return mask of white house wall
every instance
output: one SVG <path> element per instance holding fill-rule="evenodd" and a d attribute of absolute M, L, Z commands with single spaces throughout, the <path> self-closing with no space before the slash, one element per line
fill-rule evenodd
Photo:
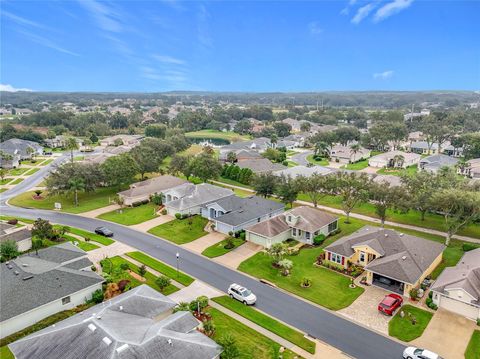
<path fill-rule="evenodd" d="M 268 248 L 272 245 L 276 243 L 281 243 L 292 237 L 291 234 L 291 230 L 288 230 L 284 232 L 277 235 L 273 237 L 268 238 L 248 231 L 246 231 L 246 240 L 262 246 Z"/>

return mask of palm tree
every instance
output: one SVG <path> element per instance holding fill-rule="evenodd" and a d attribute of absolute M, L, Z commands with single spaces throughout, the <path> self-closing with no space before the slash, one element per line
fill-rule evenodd
<path fill-rule="evenodd" d="M 393 166 L 396 167 L 403 167 L 403 166 L 405 159 L 403 155 L 395 155 L 393 159 Z"/>
<path fill-rule="evenodd" d="M 277 143 L 278 143 L 278 136 L 276 134 L 272 134 L 270 138 L 270 142 L 272 146 L 270 147 L 275 148 Z"/>
<path fill-rule="evenodd" d="M 27 154 L 31 157 L 32 161 L 34 160 L 35 154 L 35 150 L 31 147 L 29 145 L 26 149 Z"/>
<path fill-rule="evenodd" d="M 70 137 L 66 139 L 65 145 L 65 149 L 70 151 L 71 159 L 72 164 L 74 160 L 73 157 L 73 151 L 78 149 L 79 147 L 77 142 L 75 138 L 71 137 Z"/>
<path fill-rule="evenodd" d="M 69 190 L 69 191 L 74 193 L 74 202 L 75 206 L 78 206 L 78 192 L 80 191 L 84 191 L 85 189 L 85 185 L 82 179 L 72 179 L 68 182 Z"/>
<path fill-rule="evenodd" d="M 459 170 L 462 175 L 466 175 L 468 171 L 467 172 L 468 168 L 472 165 L 467 161 L 464 159 L 466 158 L 461 158 L 463 159 L 460 159 L 456 165 L 456 166 Z"/>
<path fill-rule="evenodd" d="M 278 261 L 278 265 L 281 269 L 282 275 L 287 276 L 293 266 L 293 262 L 291 260 L 287 259 L 282 259 L 279 263 Z"/>
<path fill-rule="evenodd" d="M 329 147 L 327 143 L 322 141 L 315 143 L 315 150 L 314 154 L 316 155 L 325 156 Z"/>
<path fill-rule="evenodd" d="M 359 152 L 361 147 L 360 146 L 357 142 L 356 144 L 352 144 L 350 147 L 350 151 L 353 156 L 354 160 L 354 161 L 350 161 L 352 162 L 356 162 L 355 161 L 355 155 Z"/>

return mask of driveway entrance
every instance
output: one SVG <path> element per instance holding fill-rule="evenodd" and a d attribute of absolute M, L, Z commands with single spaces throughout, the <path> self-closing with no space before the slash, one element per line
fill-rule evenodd
<path fill-rule="evenodd" d="M 372 283 L 373 285 L 387 290 L 398 294 L 403 295 L 404 284 L 391 278 L 379 275 L 374 273 L 373 275 L 373 279 Z"/>

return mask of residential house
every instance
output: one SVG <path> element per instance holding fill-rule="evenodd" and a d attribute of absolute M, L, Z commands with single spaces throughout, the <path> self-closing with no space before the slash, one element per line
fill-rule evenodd
<path fill-rule="evenodd" d="M 240 150 L 233 150 L 229 152 L 235 153 L 237 162 L 238 161 L 249 160 L 257 159 L 261 159 L 264 157 L 259 153 L 255 151 L 251 150 L 238 149 Z M 228 154 L 227 152 L 225 157 L 221 159 L 221 161 L 226 162 L 227 160 Z"/>
<path fill-rule="evenodd" d="M 264 152 L 267 148 L 271 147 L 270 139 L 265 137 L 261 137 L 252 140 L 246 141 L 242 141 L 229 144 L 224 146 L 220 148 L 219 155 L 219 160 L 225 160 L 229 152 L 233 152 L 241 150 L 254 151 L 260 153 Z"/>
<path fill-rule="evenodd" d="M 35 112 L 31 110 L 26 108 L 15 108 L 12 110 L 12 114 L 15 113 L 17 115 L 29 115 L 34 113 Z"/>
<path fill-rule="evenodd" d="M 1 303 L 0 310 L 0 337 L 4 337 L 21 330 L 47 317 L 63 310 L 72 309 L 90 299 L 93 292 L 102 288 L 103 278 L 90 270 L 92 263 L 88 260 L 86 252 L 73 245 L 70 241 L 66 243 L 39 250 L 38 254 L 32 252 L 0 264 L 0 280 L 2 287 L 0 294 Z"/>
<path fill-rule="evenodd" d="M 259 174 L 269 172 L 273 172 L 283 170 L 287 168 L 287 167 L 279 163 L 274 163 L 269 160 L 265 158 L 259 159 L 245 160 L 237 162 L 237 166 L 241 168 L 246 168 L 250 169 L 254 173 Z"/>
<path fill-rule="evenodd" d="M 88 163 L 95 164 L 99 164 L 99 165 L 103 163 L 109 158 L 115 156 L 114 154 L 108 153 L 96 153 L 85 157 L 83 161 L 83 162 Z"/>
<path fill-rule="evenodd" d="M 133 358 L 164 359 L 218 359 L 222 350 L 219 345 L 198 330 L 200 323 L 189 311 L 172 312 L 177 303 L 146 285 L 141 285 L 109 300 L 17 341 L 8 346 L 17 359 L 37 358 L 60 359 L 73 356 L 77 359 L 102 358 L 118 359 Z"/>
<path fill-rule="evenodd" d="M 304 147 L 305 145 L 306 140 L 309 134 L 310 133 L 300 133 L 296 134 L 292 134 L 288 136 L 283 138 L 282 140 L 286 141 L 290 141 L 294 142 L 294 147 L 296 148 L 300 147 Z"/>
<path fill-rule="evenodd" d="M 465 253 L 455 267 L 446 267 L 435 282 L 431 290 L 433 293 L 432 299 L 437 306 L 448 310 L 474 320 L 480 319 L 480 247 Z"/>
<path fill-rule="evenodd" d="M 133 148 L 127 145 L 121 145 L 119 146 L 106 146 L 108 147 L 104 148 L 103 153 L 113 154 L 114 155 L 118 155 L 129 152 L 129 151 Z"/>
<path fill-rule="evenodd" d="M 273 244 L 283 242 L 291 238 L 304 243 L 312 244 L 315 237 L 321 234 L 327 236 L 338 229 L 338 217 L 308 206 L 302 206 L 295 208 L 277 216 L 246 228 L 246 240 L 250 241 L 268 248 Z"/>
<path fill-rule="evenodd" d="M 61 135 L 58 135 L 53 138 L 49 138 L 45 139 L 45 144 L 50 148 L 62 148 L 66 146 L 66 143 L 69 137 Z M 80 148 L 83 144 L 83 140 L 79 138 L 75 138 L 75 140 Z"/>
<path fill-rule="evenodd" d="M 256 196 L 252 196 L 244 198 L 233 196 L 229 196 L 205 205 L 202 209 L 202 216 L 212 221 L 215 225 L 215 230 L 222 233 L 227 234 L 231 232 L 236 232 L 280 214 L 284 211 L 284 204 Z"/>
<path fill-rule="evenodd" d="M 272 145 L 273 148 L 278 148 L 276 149 L 283 148 L 284 148 L 288 150 L 292 150 L 298 147 L 298 142 L 294 140 L 288 140 L 285 138 L 277 140 L 277 143 L 273 144 Z"/>
<path fill-rule="evenodd" d="M 423 141 L 425 138 L 423 132 L 419 131 L 413 131 L 408 134 L 408 141 L 411 142 Z"/>
<path fill-rule="evenodd" d="M 0 168 L 8 169 L 17 168 L 20 164 L 20 156 L 17 154 L 13 154 L 3 153 L 0 149 Z"/>
<path fill-rule="evenodd" d="M 353 163 L 370 157 L 370 150 L 366 149 L 362 147 L 355 151 L 350 147 L 341 145 L 334 145 L 329 151 L 329 155 L 331 159 L 337 162 L 348 164 L 349 163 Z"/>
<path fill-rule="evenodd" d="M 458 173 L 470 178 L 476 179 L 480 179 L 480 158 L 476 158 L 478 159 L 472 159 L 466 162 L 466 165 L 464 166 L 459 167 L 457 171 Z"/>
<path fill-rule="evenodd" d="M 408 147 L 410 151 L 416 153 L 426 155 L 430 155 L 439 154 L 439 152 L 451 156 L 458 157 L 463 155 L 463 148 L 457 148 L 453 147 L 449 141 L 447 141 L 440 146 L 435 142 L 429 144 L 427 141 L 416 141 L 409 144 Z"/>
<path fill-rule="evenodd" d="M 290 167 L 280 170 L 273 172 L 274 175 L 279 176 L 283 175 L 288 177 L 295 178 L 301 176 L 305 177 L 309 177 L 315 174 L 324 176 L 331 174 L 335 172 L 334 170 L 326 167 L 318 166 L 302 166 L 298 166 Z"/>
<path fill-rule="evenodd" d="M 399 151 L 392 151 L 383 153 L 369 158 L 369 166 L 378 168 L 389 167 L 400 167 L 404 168 L 418 164 L 421 158 L 419 154 L 414 153 L 410 153 Z M 396 161 L 396 158 L 401 158 L 399 157 L 403 158 L 401 162 Z"/>
<path fill-rule="evenodd" d="M 125 206 L 130 206 L 136 203 L 144 201 L 149 200 L 152 195 L 156 194 L 160 194 L 169 189 L 179 186 L 183 184 L 188 183 L 188 181 L 173 176 L 167 175 L 156 177 L 132 184 L 129 189 L 118 193 L 118 195 L 123 201 Z"/>
<path fill-rule="evenodd" d="M 290 125 L 292 130 L 290 131 L 295 132 L 300 132 L 301 130 L 301 126 L 302 122 L 292 118 L 287 118 L 283 120 L 282 119 L 282 123 Z"/>
<path fill-rule="evenodd" d="M 28 228 L 22 227 L 16 227 L 15 225 L 11 225 L 5 222 L 0 222 L 0 243 L 8 241 L 13 241 L 17 244 L 18 251 L 23 252 L 28 251 L 32 246 L 32 236 L 31 232 Z"/>
<path fill-rule="evenodd" d="M 19 158 L 21 160 L 31 159 L 33 155 L 43 155 L 43 147 L 36 142 L 14 138 L 13 138 L 0 143 L 0 152 L 3 152 L 9 154 L 15 158 Z"/>
<path fill-rule="evenodd" d="M 446 155 L 440 154 L 432 155 L 421 159 L 418 165 L 419 169 L 434 173 L 437 173 L 441 168 L 446 167 L 455 167 L 458 162 L 458 159 Z"/>
<path fill-rule="evenodd" d="M 394 187 L 401 186 L 402 182 L 401 177 L 393 175 L 380 175 L 374 174 L 373 177 L 373 182 L 378 183 L 385 183 L 389 185 L 390 187 Z"/>
<path fill-rule="evenodd" d="M 359 230 L 328 245 L 325 249 L 326 261 L 346 269 L 351 263 L 364 268 L 367 284 L 378 286 L 405 296 L 409 296 L 410 290 L 419 287 L 422 282 L 441 262 L 444 245 L 436 242 L 386 229 L 372 226 L 365 226 Z"/>
<path fill-rule="evenodd" d="M 404 120 L 406 121 L 410 121 L 414 119 L 415 118 L 426 116 L 430 115 L 430 110 L 426 109 L 423 109 L 419 112 L 413 112 L 413 111 L 404 115 Z"/>
<path fill-rule="evenodd" d="M 124 135 L 120 134 L 122 135 L 117 135 L 108 137 L 100 140 L 99 143 L 102 146 L 115 146 L 116 142 L 122 141 L 122 143 L 121 144 L 132 147 L 136 146 L 143 138 L 145 136 L 137 135 Z"/>
<path fill-rule="evenodd" d="M 197 185 L 190 183 L 186 183 L 169 189 L 163 192 L 163 204 L 165 205 L 168 214 L 173 215 L 177 213 L 190 215 L 201 214 L 202 210 L 207 204 L 229 196 L 233 196 L 234 192 L 230 189 L 220 187 L 205 183 Z"/>

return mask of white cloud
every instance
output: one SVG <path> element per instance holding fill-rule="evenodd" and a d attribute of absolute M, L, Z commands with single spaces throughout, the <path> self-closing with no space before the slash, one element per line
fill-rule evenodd
<path fill-rule="evenodd" d="M 19 30 L 18 32 L 26 37 L 31 41 L 41 45 L 55 50 L 62 53 L 68 54 L 74 56 L 80 56 L 79 54 L 60 46 L 51 40 L 47 38 L 23 30 Z"/>
<path fill-rule="evenodd" d="M 383 6 L 377 10 L 374 16 L 374 22 L 379 22 L 403 10 L 407 8 L 412 4 L 414 0 L 395 0 Z"/>
<path fill-rule="evenodd" d="M 186 63 L 185 61 L 171 56 L 165 55 L 160 55 L 156 54 L 151 56 L 158 61 L 166 64 L 185 65 Z"/>
<path fill-rule="evenodd" d="M 44 25 L 33 21 L 16 15 L 7 11 L 2 11 L 2 15 L 7 18 L 21 25 L 26 25 L 38 28 L 45 29 L 49 29 Z"/>
<path fill-rule="evenodd" d="M 123 31 L 123 26 L 120 20 L 120 13 L 111 7 L 106 5 L 106 3 L 100 3 L 99 1 L 91 0 L 83 0 L 78 2 L 90 13 L 97 23 L 100 28 L 106 31 L 119 33 Z"/>
<path fill-rule="evenodd" d="M 314 21 L 315 22 L 310 22 L 308 26 L 309 28 L 310 33 L 313 35 L 317 35 L 322 33 L 323 31 L 323 29 L 319 26 L 318 22 Z"/>
<path fill-rule="evenodd" d="M 394 71 L 392 70 L 388 70 L 383 72 L 373 74 L 373 78 L 376 79 L 385 80 L 390 78 L 394 75 Z"/>
<path fill-rule="evenodd" d="M 213 47 L 213 40 L 210 34 L 209 26 L 209 22 L 210 14 L 207 9 L 204 5 L 200 5 L 199 10 L 197 14 L 197 38 L 199 42 L 204 48 L 209 49 Z"/>
<path fill-rule="evenodd" d="M 369 15 L 372 10 L 376 7 L 376 4 L 372 3 L 370 3 L 360 8 L 359 8 L 354 16 L 351 21 L 354 24 L 358 24 Z"/>
<path fill-rule="evenodd" d="M 33 91 L 32 89 L 24 88 L 16 88 L 9 84 L 0 84 L 0 91 L 10 92 L 14 92 L 25 91 L 29 92 Z"/>

